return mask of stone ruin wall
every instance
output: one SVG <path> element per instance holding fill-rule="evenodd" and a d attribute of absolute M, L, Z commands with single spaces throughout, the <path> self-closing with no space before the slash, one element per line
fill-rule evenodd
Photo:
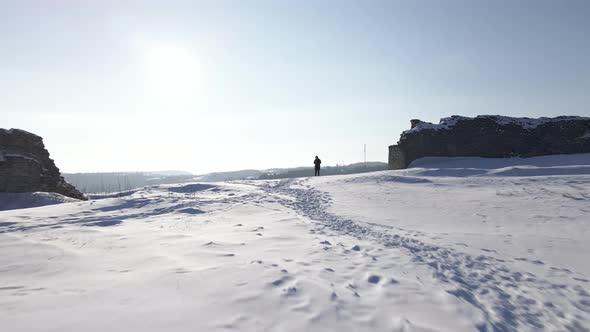
<path fill-rule="evenodd" d="M 590 153 L 590 118 L 561 116 L 563 117 L 533 119 L 496 116 L 480 116 L 473 118 L 454 116 L 449 118 L 441 119 L 441 123 L 437 125 L 416 120 L 412 120 L 412 128 L 402 134 L 398 144 L 389 147 L 389 169 L 400 169 L 407 168 L 414 160 L 424 157 L 487 157 L 492 158 L 515 157 L 528 157 L 557 154 Z"/>
<path fill-rule="evenodd" d="M 65 181 L 45 147 L 42 138 L 34 134 L 18 129 L 0 129 L 0 192 L 53 192 L 77 199 L 85 200 L 87 198 L 73 186 Z"/>

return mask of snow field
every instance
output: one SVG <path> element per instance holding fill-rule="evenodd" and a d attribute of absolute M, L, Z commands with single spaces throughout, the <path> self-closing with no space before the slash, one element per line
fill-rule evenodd
<path fill-rule="evenodd" d="M 247 181 L 209 185 L 194 184 L 150 187 L 119 197 L 0 212 L 0 318 L 9 331 L 129 330 L 158 331 L 162 330 L 319 331 L 587 331 L 590 324 L 590 267 L 588 261 L 590 230 L 590 154 L 558 159 L 554 156 L 522 160 L 442 159 L 420 160 L 414 169 L 365 174 L 275 181 Z"/>

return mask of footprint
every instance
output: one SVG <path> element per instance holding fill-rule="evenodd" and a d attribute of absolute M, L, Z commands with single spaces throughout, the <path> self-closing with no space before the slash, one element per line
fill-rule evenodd
<path fill-rule="evenodd" d="M 284 290 L 282 291 L 284 291 L 286 296 L 291 296 L 296 295 L 297 291 L 297 288 L 295 287 L 290 287 Z"/>
<path fill-rule="evenodd" d="M 368 282 L 374 284 L 378 284 L 380 282 L 381 278 L 380 276 L 375 275 L 371 275 L 370 277 L 369 275 Z"/>
<path fill-rule="evenodd" d="M 271 281 L 271 285 L 276 287 L 280 286 L 286 282 L 287 281 L 291 279 L 289 276 L 284 276 L 279 279 L 275 280 L 272 283 Z"/>
<path fill-rule="evenodd" d="M 360 297 L 359 293 L 356 290 L 355 286 L 351 284 L 350 284 L 346 287 L 350 289 L 351 289 L 356 297 Z"/>
<path fill-rule="evenodd" d="M 337 296 L 336 292 L 332 292 L 331 297 L 330 297 L 332 301 L 334 301 L 338 299 L 338 294 Z"/>

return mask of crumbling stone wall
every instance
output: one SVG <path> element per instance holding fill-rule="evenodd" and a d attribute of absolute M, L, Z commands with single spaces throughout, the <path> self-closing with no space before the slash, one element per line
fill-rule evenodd
<path fill-rule="evenodd" d="M 0 192 L 55 192 L 73 198 L 85 200 L 87 198 L 73 186 L 64 180 L 54 162 L 49 156 L 49 152 L 45 148 L 42 138 L 34 134 L 18 129 L 0 129 Z"/>
<path fill-rule="evenodd" d="M 389 159 L 388 161 L 389 169 L 402 169 L 407 167 L 405 155 L 404 151 L 397 145 L 393 145 L 389 146 Z"/>
<path fill-rule="evenodd" d="M 504 117 L 500 116 L 480 116 L 472 118 L 453 116 L 441 120 L 440 124 L 435 124 L 413 120 L 411 129 L 403 133 L 397 145 L 390 146 L 389 153 L 389 169 L 395 169 L 406 168 L 411 162 L 419 158 L 428 156 L 449 157 L 486 157 L 495 158 L 519 156 L 524 157 L 559 154 L 586 153 L 590 152 L 590 118 L 572 117 L 541 118 L 537 119 Z"/>

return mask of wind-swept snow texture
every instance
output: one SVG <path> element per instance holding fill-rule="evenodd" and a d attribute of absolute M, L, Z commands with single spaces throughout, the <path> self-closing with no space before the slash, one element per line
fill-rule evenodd
<path fill-rule="evenodd" d="M 431 158 L 414 161 L 414 168 L 356 175 L 280 180 L 150 187 L 118 197 L 0 212 L 0 320 L 7 331 L 229 331 L 589 331 L 590 323 L 590 154 L 521 159 Z"/>
<path fill-rule="evenodd" d="M 72 202 L 77 202 L 80 200 L 61 195 L 57 193 L 39 192 L 11 193 L 0 192 L 0 211 L 35 207 L 56 204 Z"/>

